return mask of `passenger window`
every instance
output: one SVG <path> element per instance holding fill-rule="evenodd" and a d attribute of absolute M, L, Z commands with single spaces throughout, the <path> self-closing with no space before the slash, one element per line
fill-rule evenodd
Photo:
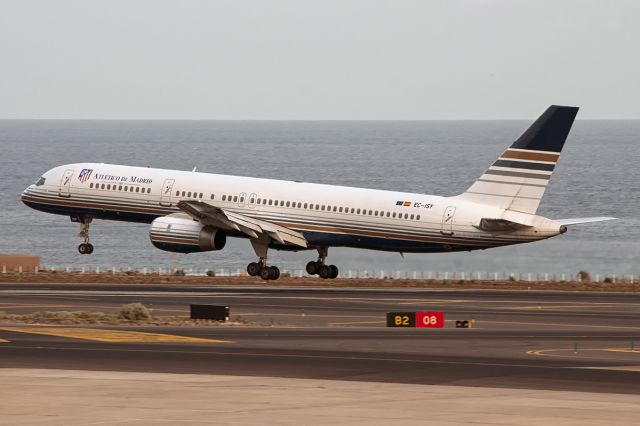
<path fill-rule="evenodd" d="M 404 215 L 405 220 L 406 219 L 408 219 L 408 215 L 409 216 L 406 212 Z"/>
<path fill-rule="evenodd" d="M 101 184 L 101 189 L 105 189 L 105 184 Z"/>
<path fill-rule="evenodd" d="M 362 209 L 357 209 L 357 214 L 360 214 L 361 210 Z"/>
<path fill-rule="evenodd" d="M 298 208 L 301 208 L 302 204 L 301 202 L 298 202 L 297 205 Z"/>
<path fill-rule="evenodd" d="M 238 200 L 238 196 L 234 196 L 233 198 L 233 202 L 237 202 Z"/>
<path fill-rule="evenodd" d="M 188 192 L 187 195 L 188 198 L 191 198 L 191 192 Z"/>
<path fill-rule="evenodd" d="M 261 200 L 259 197 L 257 200 L 257 204 L 261 204 Z"/>
<path fill-rule="evenodd" d="M 180 191 L 176 191 L 176 196 L 179 196 L 180 195 Z M 123 187 L 120 187 L 120 191 L 122 188 Z"/>
<path fill-rule="evenodd" d="M 390 217 L 390 212 L 386 212 L 386 217 Z"/>
<path fill-rule="evenodd" d="M 92 188 L 93 188 L 93 183 L 90 183 L 89 187 Z"/>
<path fill-rule="evenodd" d="M 240 197 L 240 202 L 243 203 L 244 203 L 244 196 Z"/>
<path fill-rule="evenodd" d="M 223 195 L 222 197 L 222 201 L 226 201 L 226 195 Z"/>
<path fill-rule="evenodd" d="M 411 220 L 415 219 L 414 218 L 414 214 L 411 214 L 410 217 Z"/>
<path fill-rule="evenodd" d="M 319 210 L 320 209 L 320 205 L 316 204 L 315 207 L 316 210 Z"/>
<path fill-rule="evenodd" d="M 355 210 L 354 208 L 351 208 L 351 213 L 353 214 Z"/>
<path fill-rule="evenodd" d="M 286 203 L 286 207 L 290 207 L 290 203 L 288 200 Z"/>
<path fill-rule="evenodd" d="M 308 207 L 308 203 L 304 203 L 303 207 L 305 208 L 303 209 L 307 209 Z"/>
<path fill-rule="evenodd" d="M 321 208 L 322 211 L 326 210 L 325 209 L 325 205 L 322 205 Z"/>
<path fill-rule="evenodd" d="M 107 190 L 110 190 L 111 189 L 111 185 L 109 183 L 107 186 Z"/>
<path fill-rule="evenodd" d="M 134 191 L 134 187 L 132 187 L 134 186 L 130 187 L 130 192 L 133 192 Z"/>
<path fill-rule="evenodd" d="M 215 197 L 215 195 L 214 194 L 210 194 L 210 198 L 212 201 Z"/>
<path fill-rule="evenodd" d="M 119 185 L 118 190 L 121 191 L 122 189 L 122 185 Z"/>
<path fill-rule="evenodd" d="M 369 210 L 368 214 L 371 215 L 372 215 L 372 210 Z"/>
<path fill-rule="evenodd" d="M 124 189 L 124 191 L 128 191 L 128 186 L 125 186 Z"/>
<path fill-rule="evenodd" d="M 139 193 L 140 189 L 139 187 L 136 187 L 136 193 Z"/>
<path fill-rule="evenodd" d="M 284 206 L 284 200 L 281 200 L 280 202 L 280 206 Z"/>
<path fill-rule="evenodd" d="M 200 193 L 199 196 L 200 199 L 204 198 L 203 197 L 203 193 Z"/>
<path fill-rule="evenodd" d="M 344 212 L 343 211 L 343 207 L 340 207 L 339 210 L 340 213 Z"/>
<path fill-rule="evenodd" d="M 396 218 L 396 214 L 395 211 L 392 215 L 393 218 Z"/>
<path fill-rule="evenodd" d="M 272 205 L 272 201 L 270 198 L 268 204 L 269 205 L 271 206 Z"/>
<path fill-rule="evenodd" d="M 186 192 L 184 191 L 182 191 L 182 197 L 185 197 L 186 196 Z M 125 186 L 125 190 L 126 192 L 126 188 Z"/>
<path fill-rule="evenodd" d="M 416 220 L 420 220 L 420 215 L 417 215 L 416 218 Z"/>

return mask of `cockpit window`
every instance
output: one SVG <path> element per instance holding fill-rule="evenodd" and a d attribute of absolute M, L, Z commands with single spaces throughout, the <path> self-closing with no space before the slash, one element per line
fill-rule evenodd
<path fill-rule="evenodd" d="M 40 177 L 36 183 L 35 184 L 36 186 L 40 186 L 44 185 L 46 180 L 45 177 Z"/>

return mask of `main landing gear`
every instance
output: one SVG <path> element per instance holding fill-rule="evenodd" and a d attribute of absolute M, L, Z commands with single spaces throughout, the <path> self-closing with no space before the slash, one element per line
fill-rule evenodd
<path fill-rule="evenodd" d="M 274 280 L 278 279 L 280 275 L 280 269 L 276 266 L 267 266 L 267 254 L 269 242 L 268 236 L 258 239 L 251 239 L 251 243 L 257 256 L 259 257 L 259 261 L 249 263 L 247 267 L 247 273 L 251 276 L 259 276 L 264 280 Z"/>
<path fill-rule="evenodd" d="M 317 261 L 311 261 L 307 263 L 306 268 L 307 273 L 311 275 L 319 275 L 320 278 L 327 279 L 336 279 L 339 273 L 339 269 L 334 265 L 326 265 L 325 261 L 328 254 L 328 247 L 319 247 L 318 250 L 319 256 Z"/>
<path fill-rule="evenodd" d="M 80 222 L 80 231 L 79 236 L 85 240 L 78 247 L 78 252 L 81 254 L 89 254 L 93 253 L 94 247 L 89 241 L 89 229 L 92 219 L 83 217 L 81 218 L 77 218 L 71 217 L 72 221 Z"/>

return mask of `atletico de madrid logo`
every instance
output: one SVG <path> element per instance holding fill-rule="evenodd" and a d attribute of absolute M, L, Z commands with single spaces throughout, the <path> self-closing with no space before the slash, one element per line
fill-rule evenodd
<path fill-rule="evenodd" d="M 83 183 L 87 181 L 90 177 L 93 171 L 93 169 L 82 169 L 78 176 L 78 179 Z"/>

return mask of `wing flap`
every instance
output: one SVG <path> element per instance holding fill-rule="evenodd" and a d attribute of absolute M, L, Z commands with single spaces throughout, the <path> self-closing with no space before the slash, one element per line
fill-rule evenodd
<path fill-rule="evenodd" d="M 256 239 L 265 234 L 275 241 L 281 244 L 290 244 L 306 248 L 308 243 L 302 234 L 289 228 L 267 221 L 256 219 L 243 214 L 234 212 L 211 205 L 201 201 L 183 201 L 177 203 L 178 208 L 205 224 L 225 229 L 238 231 Z"/>

